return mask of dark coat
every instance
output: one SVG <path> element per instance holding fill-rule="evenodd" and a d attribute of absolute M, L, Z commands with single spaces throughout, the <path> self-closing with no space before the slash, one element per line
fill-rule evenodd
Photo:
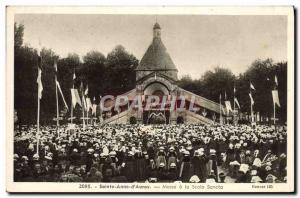
<path fill-rule="evenodd" d="M 207 167 L 206 165 L 209 159 L 205 156 L 200 156 L 202 157 L 193 157 L 192 161 L 193 167 L 193 174 L 198 176 L 201 182 L 205 182 L 208 174 L 207 173 Z"/>
<path fill-rule="evenodd" d="M 189 182 L 189 180 L 193 174 L 193 166 L 191 162 L 190 163 L 190 158 L 188 157 L 184 157 L 182 162 L 180 164 L 179 178 L 183 181 L 181 182 Z"/>

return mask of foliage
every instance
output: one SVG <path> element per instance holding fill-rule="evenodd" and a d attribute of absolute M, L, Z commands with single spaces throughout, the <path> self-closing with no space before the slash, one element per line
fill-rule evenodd
<path fill-rule="evenodd" d="M 42 49 L 41 53 L 42 61 L 42 72 L 43 94 L 41 101 L 41 123 L 54 123 L 53 119 L 56 115 L 55 73 L 54 66 L 54 61 L 57 60 L 57 78 L 59 82 L 66 101 L 69 107 L 71 107 L 71 94 L 70 90 L 73 86 L 79 89 L 82 82 L 85 88 L 88 86 L 89 91 L 88 95 L 91 99 L 95 98 L 98 103 L 101 95 L 109 94 L 116 95 L 133 89 L 135 85 L 135 69 L 138 65 L 138 61 L 133 55 L 128 53 L 124 47 L 119 45 L 114 48 L 106 57 L 101 52 L 95 51 L 91 51 L 86 54 L 81 62 L 79 55 L 70 52 L 66 58 L 61 58 L 54 53 L 51 49 Z M 23 45 L 24 26 L 15 24 L 15 50 L 14 61 L 15 81 L 14 79 L 15 87 L 14 93 L 15 95 L 15 109 L 18 114 L 18 121 L 20 124 L 25 123 L 36 123 L 37 99 L 37 85 L 36 81 L 37 75 L 38 54 L 36 49 Z M 63 111 L 64 104 L 59 94 L 59 109 Z M 78 115 L 78 107 L 74 111 L 74 115 Z M 75 71 L 76 77 L 75 81 L 73 81 L 73 75 Z"/>
<path fill-rule="evenodd" d="M 118 45 L 105 57 L 101 52 L 95 51 L 90 51 L 84 56 L 81 62 L 79 55 L 71 53 L 66 57 L 62 58 L 57 55 L 50 49 L 43 48 L 41 52 L 42 60 L 42 80 L 44 89 L 41 104 L 41 123 L 54 123 L 53 119 L 56 113 L 55 81 L 54 80 L 55 73 L 53 65 L 55 60 L 57 60 L 58 70 L 57 77 L 69 107 L 71 106 L 71 97 L 70 88 L 74 87 L 79 88 L 82 82 L 85 87 L 88 86 L 89 91 L 88 95 L 91 99 L 95 98 L 98 103 L 100 97 L 107 94 L 116 95 L 129 91 L 135 87 L 135 70 L 138 64 L 136 57 L 128 52 L 123 46 Z M 275 87 L 274 76 L 277 75 L 278 79 L 278 88 L 281 107 L 276 109 L 280 121 L 285 122 L 287 117 L 287 62 L 274 63 L 270 58 L 265 60 L 256 60 L 251 64 L 246 72 L 236 76 L 228 69 L 217 67 L 211 71 L 207 71 L 200 79 L 193 79 L 189 76 L 183 76 L 178 82 L 178 86 L 219 103 L 219 96 L 222 95 L 222 101 L 224 99 L 226 91 L 227 99 L 233 103 L 233 87 L 236 86 L 236 96 L 239 101 L 241 108 L 241 112 L 250 112 L 249 86 L 250 82 L 254 85 L 256 89 L 253 93 L 253 97 L 255 101 L 254 110 L 264 117 L 273 117 L 273 105 L 271 91 Z M 14 66 L 15 75 L 14 84 L 14 103 L 18 116 L 18 123 L 36 123 L 37 97 L 37 65 L 38 57 L 37 50 L 23 44 L 24 25 L 15 24 L 15 33 L 14 37 L 15 41 Z M 62 110 L 64 106 L 62 99 L 59 96 L 59 108 Z M 75 71 L 77 79 L 73 82 L 73 75 Z M 74 113 L 78 113 L 75 108 Z"/>

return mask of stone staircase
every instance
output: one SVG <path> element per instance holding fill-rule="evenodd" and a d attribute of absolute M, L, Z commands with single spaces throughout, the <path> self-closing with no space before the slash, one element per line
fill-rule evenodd
<path fill-rule="evenodd" d="M 191 101 L 193 96 L 194 98 L 194 103 L 199 106 L 203 107 L 207 109 L 217 113 L 219 114 L 220 112 L 220 104 L 219 104 L 215 102 L 205 98 L 197 95 L 193 93 L 188 91 L 181 88 L 178 88 L 178 95 L 184 96 L 186 100 Z M 222 114 L 225 115 L 225 108 L 223 104 L 222 107 Z"/>
<path fill-rule="evenodd" d="M 187 118 L 189 119 L 186 119 L 190 121 L 188 122 L 186 123 L 190 123 L 189 122 L 191 123 L 194 123 L 209 124 L 209 125 L 214 124 L 213 120 L 207 118 L 203 116 L 187 110 L 186 110 L 182 113 L 185 113 Z"/>
<path fill-rule="evenodd" d="M 129 112 L 130 111 L 126 110 L 107 119 L 103 120 L 101 124 L 103 125 L 108 124 L 124 124 L 128 123 L 128 116 L 127 116 Z"/>

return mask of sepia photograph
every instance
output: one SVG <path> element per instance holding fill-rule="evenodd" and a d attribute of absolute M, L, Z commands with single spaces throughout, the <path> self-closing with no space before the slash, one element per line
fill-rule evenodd
<path fill-rule="evenodd" d="M 6 168 L 7 192 L 194 192 L 294 192 L 294 148 L 294 11 L 293 7 L 115 7 L 34 7 L 8 6 L 6 16 L 7 63 L 6 67 L 7 121 L 6 137 L 7 153 Z"/>

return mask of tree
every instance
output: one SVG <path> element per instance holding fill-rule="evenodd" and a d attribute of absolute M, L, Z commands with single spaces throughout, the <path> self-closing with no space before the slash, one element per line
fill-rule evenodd
<path fill-rule="evenodd" d="M 217 67 L 216 67 L 213 72 L 209 71 L 204 74 L 200 80 L 201 80 L 202 86 L 201 96 L 205 97 L 216 102 L 219 102 L 219 97 L 221 93 L 224 100 L 224 95 L 226 91 L 227 98 L 228 100 L 233 98 L 233 89 L 236 77 L 234 76 L 232 72 L 228 69 Z"/>
<path fill-rule="evenodd" d="M 83 67 L 82 72 L 85 77 L 85 81 L 89 88 L 89 97 L 93 99 L 95 97 L 97 101 L 99 100 L 99 96 L 104 94 L 104 87 L 109 86 L 106 83 L 105 78 L 106 72 L 105 68 L 106 58 L 103 54 L 97 51 L 89 51 L 83 58 L 84 64 L 83 62 Z"/>
<path fill-rule="evenodd" d="M 135 87 L 135 68 L 136 68 L 138 64 L 138 60 L 133 55 L 128 53 L 123 46 L 119 45 L 118 45 L 107 55 L 107 59 L 106 66 L 107 74 L 105 79 L 104 79 L 107 83 L 105 89 L 107 94 L 117 95 L 123 93 L 132 89 Z"/>
<path fill-rule="evenodd" d="M 20 47 L 15 48 L 14 57 L 14 107 L 18 114 L 18 123 L 33 123 L 34 119 L 32 119 L 36 117 L 35 111 L 36 107 L 37 96 L 32 93 L 37 93 L 36 77 L 37 75 L 37 53 L 34 49 L 27 46 L 22 46 L 24 47 L 18 46 Z"/>
<path fill-rule="evenodd" d="M 23 44 L 24 26 L 23 24 L 19 24 L 19 25 L 16 23 L 14 23 L 14 44 L 15 48 L 20 48 Z"/>
<path fill-rule="evenodd" d="M 201 95 L 202 91 L 201 81 L 198 79 L 194 80 L 188 75 L 184 75 L 186 76 L 182 76 L 182 78 L 177 82 L 178 86 L 182 88 L 190 91 L 196 94 Z"/>
<path fill-rule="evenodd" d="M 73 87 L 73 83 L 75 88 L 79 88 L 81 80 L 80 69 L 82 67 L 82 63 L 80 61 L 79 55 L 78 55 L 74 53 L 70 53 L 67 57 L 59 59 L 57 64 L 58 68 L 57 77 L 59 82 L 61 86 L 62 91 L 64 95 L 69 108 L 71 108 L 71 93 L 70 89 Z M 61 110 L 64 106 L 63 102 L 60 98 L 59 102 Z M 73 82 L 73 77 L 74 71 L 76 76 L 76 80 L 74 81 Z M 74 116 L 75 114 L 75 109 L 74 111 Z"/>
<path fill-rule="evenodd" d="M 243 78 L 241 79 L 242 81 L 240 84 L 239 90 L 241 90 L 243 96 L 244 94 L 243 101 L 247 104 L 242 106 L 246 106 L 250 107 L 250 101 L 249 96 L 247 97 L 249 93 L 250 89 L 250 81 L 254 86 L 256 91 L 252 91 L 252 95 L 255 102 L 253 109 L 255 112 L 259 112 L 261 116 L 266 116 L 270 117 L 272 114 L 272 94 L 271 96 L 272 83 L 269 79 L 270 79 L 270 73 L 271 69 L 273 66 L 273 62 L 271 59 L 261 60 L 258 59 L 253 62 L 249 68 L 244 74 Z M 246 108 L 242 110 L 247 111 Z M 250 108 L 248 108 L 248 113 L 249 111 Z"/>

